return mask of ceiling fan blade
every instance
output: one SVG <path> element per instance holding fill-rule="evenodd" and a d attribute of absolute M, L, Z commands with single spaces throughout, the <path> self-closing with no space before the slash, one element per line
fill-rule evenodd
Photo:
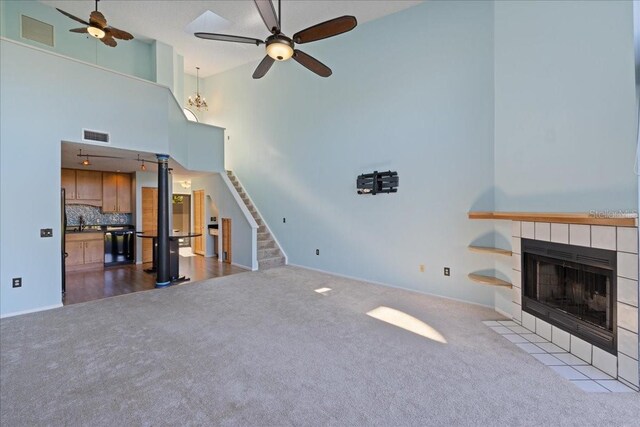
<path fill-rule="evenodd" d="M 269 70 L 275 61 L 275 60 L 268 55 L 266 55 L 260 63 L 254 72 L 252 76 L 255 79 L 259 79 L 263 77 Z"/>
<path fill-rule="evenodd" d="M 89 26 L 92 25 L 82 19 L 68 13 L 60 9 L 56 8 L 56 10 L 57 10 L 64 15 L 72 19 L 85 25 Z"/>
<path fill-rule="evenodd" d="M 322 77 L 328 77 L 332 74 L 332 70 L 328 67 L 316 59 L 301 51 L 296 49 L 294 52 L 293 59 L 311 71 L 317 74 Z"/>
<path fill-rule="evenodd" d="M 272 0 L 254 0 L 256 6 L 266 26 L 271 33 L 275 33 L 280 30 L 280 28 Z"/>
<path fill-rule="evenodd" d="M 117 43 L 114 38 L 113 38 L 108 34 L 106 34 L 102 39 L 98 39 L 100 40 L 106 45 L 112 47 L 116 47 L 117 45 Z"/>
<path fill-rule="evenodd" d="M 221 41 L 242 43 L 253 44 L 257 45 L 264 44 L 264 41 L 258 39 L 246 37 L 230 35 L 201 32 L 200 32 L 193 33 L 196 37 L 204 39 Z"/>
<path fill-rule="evenodd" d="M 102 13 L 97 10 L 95 10 L 91 12 L 90 17 L 90 23 L 102 29 L 106 28 L 107 23 L 106 19 Z"/>
<path fill-rule="evenodd" d="M 294 34 L 292 38 L 295 43 L 300 44 L 316 41 L 331 37 L 350 31 L 357 26 L 357 21 L 355 17 L 345 15 L 310 27 Z"/>
<path fill-rule="evenodd" d="M 87 27 L 79 27 L 81 28 L 77 28 L 69 30 L 70 32 L 81 33 L 87 33 Z"/>
<path fill-rule="evenodd" d="M 134 37 L 129 33 L 125 31 L 118 29 L 114 27 L 106 27 L 108 28 L 104 28 L 105 33 L 112 36 L 114 38 L 124 40 L 132 40 Z"/>

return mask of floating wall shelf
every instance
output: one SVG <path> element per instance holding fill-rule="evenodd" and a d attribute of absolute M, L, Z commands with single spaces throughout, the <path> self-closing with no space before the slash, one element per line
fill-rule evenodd
<path fill-rule="evenodd" d="M 468 247 L 470 251 L 474 252 L 485 253 L 495 254 L 507 256 L 512 256 L 512 251 L 504 249 L 492 247 L 475 246 L 471 245 Z"/>
<path fill-rule="evenodd" d="M 488 276 L 474 273 L 471 273 L 467 276 L 472 280 L 482 284 L 501 287 L 512 288 L 512 284 L 498 278 L 492 276 Z"/>

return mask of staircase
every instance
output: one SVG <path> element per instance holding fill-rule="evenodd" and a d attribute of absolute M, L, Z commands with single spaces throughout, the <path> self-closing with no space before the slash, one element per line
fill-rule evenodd
<path fill-rule="evenodd" d="M 281 250 L 264 223 L 258 212 L 232 171 L 227 171 L 228 178 L 234 186 L 236 191 L 243 201 L 258 225 L 257 236 L 257 251 L 259 270 L 285 265 L 285 258 Z"/>

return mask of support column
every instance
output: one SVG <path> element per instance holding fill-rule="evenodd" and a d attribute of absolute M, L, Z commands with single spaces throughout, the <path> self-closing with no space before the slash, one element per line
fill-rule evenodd
<path fill-rule="evenodd" d="M 170 286 L 170 263 L 169 230 L 169 192 L 168 155 L 161 154 L 157 154 L 158 164 L 158 213 L 157 217 L 158 221 L 157 228 L 157 269 L 156 288 Z"/>

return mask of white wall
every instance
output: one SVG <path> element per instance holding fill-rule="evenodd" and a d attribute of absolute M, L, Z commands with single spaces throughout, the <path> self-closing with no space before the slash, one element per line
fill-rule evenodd
<path fill-rule="evenodd" d="M 83 128 L 110 131 L 112 147 L 147 152 L 173 154 L 172 150 L 178 146 L 176 138 L 182 148 L 178 154 L 187 161 L 182 165 L 189 169 L 189 148 L 195 139 L 204 138 L 208 143 L 194 145 L 192 156 L 218 159 L 207 164 L 194 160 L 194 166 L 213 172 L 221 170 L 223 151 L 222 129 L 187 122 L 186 118 L 168 120 L 169 112 L 176 117 L 181 111 L 174 98 L 166 88 L 150 82 L 117 73 L 3 39 L 0 43 L 0 115 L 2 119 L 0 130 L 0 236 L 0 316 L 60 304 L 61 296 L 60 284 L 61 276 L 60 161 L 61 141 L 79 142 Z M 39 238 L 40 228 L 53 228 L 54 238 Z M 13 277 L 23 277 L 23 288 L 12 289 L 10 282 Z M 176 132 L 171 128 L 176 122 L 182 132 Z M 14 209 L 15 206 L 29 206 L 29 209 Z M 96 100 L 98 100 L 100 114 L 96 114 Z"/>

